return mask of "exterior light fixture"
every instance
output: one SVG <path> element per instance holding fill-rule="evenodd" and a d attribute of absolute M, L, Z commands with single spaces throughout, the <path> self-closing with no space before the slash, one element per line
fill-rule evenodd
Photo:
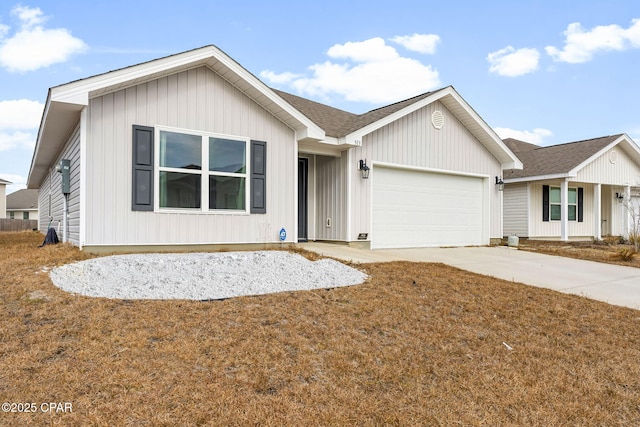
<path fill-rule="evenodd" d="M 499 191 L 503 191 L 504 189 L 504 181 L 500 178 L 497 175 L 495 178 L 495 185 L 497 186 L 497 190 Z"/>
<path fill-rule="evenodd" d="M 621 193 L 616 192 L 615 195 L 616 199 L 618 203 L 622 203 L 624 199 L 624 195 Z"/>
<path fill-rule="evenodd" d="M 370 170 L 366 163 L 366 159 L 362 160 L 359 160 L 358 166 L 358 170 L 360 170 L 362 175 L 362 179 L 368 179 Z"/>

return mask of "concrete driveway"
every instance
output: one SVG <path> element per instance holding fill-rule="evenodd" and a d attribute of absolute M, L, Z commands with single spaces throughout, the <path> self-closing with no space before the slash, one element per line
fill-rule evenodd
<path fill-rule="evenodd" d="M 439 262 L 472 272 L 502 279 L 555 290 L 566 293 L 579 295 L 616 305 L 640 309 L 640 269 L 529 252 L 503 246 L 491 247 L 429 248 L 377 250 L 371 251 L 336 244 L 312 242 L 300 244 L 305 249 L 336 258 L 357 263 L 385 262 L 390 261 Z"/>

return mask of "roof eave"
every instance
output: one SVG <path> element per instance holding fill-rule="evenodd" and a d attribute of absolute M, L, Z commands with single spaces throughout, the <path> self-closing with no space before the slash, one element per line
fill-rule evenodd
<path fill-rule="evenodd" d="M 631 156 L 635 158 L 636 163 L 640 165 L 640 148 L 627 134 L 622 134 L 617 139 L 613 141 L 569 171 L 568 174 L 572 176 L 576 176 L 578 172 L 586 166 L 591 163 L 597 159 L 612 148 L 622 143 L 631 151 Z"/>
<path fill-rule="evenodd" d="M 472 133 L 494 156 L 501 164 L 501 169 L 523 169 L 522 163 L 504 143 L 495 132 L 471 107 L 457 92 L 452 86 L 448 86 L 435 92 L 421 100 L 345 136 L 344 140 L 347 145 L 354 146 L 361 145 L 363 137 L 387 125 L 436 101 L 442 102 L 452 114 L 466 126 Z"/>
<path fill-rule="evenodd" d="M 309 140 L 321 140 L 325 138 L 325 131 L 273 92 L 270 88 L 217 47 L 211 45 L 143 63 L 54 87 L 49 90 L 32 160 L 28 181 L 28 188 L 34 189 L 39 187 L 49 166 L 64 144 L 63 138 L 68 135 L 69 129 L 64 132 L 57 130 L 64 124 L 75 125 L 80 116 L 79 112 L 88 105 L 90 99 L 96 97 L 175 73 L 204 65 L 216 72 L 249 97 L 295 131 L 298 138 Z M 52 125 L 53 118 L 64 120 Z M 47 148 L 43 148 L 43 141 L 46 141 Z"/>
<path fill-rule="evenodd" d="M 504 183 L 506 184 L 523 182 L 536 181 L 552 180 L 559 179 L 574 178 L 577 176 L 572 174 L 564 173 L 560 173 L 556 174 L 550 174 L 534 176 L 527 176 L 515 178 L 503 178 Z"/>

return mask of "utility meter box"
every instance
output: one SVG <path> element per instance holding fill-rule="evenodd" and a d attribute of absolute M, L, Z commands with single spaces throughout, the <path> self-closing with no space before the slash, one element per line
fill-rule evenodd
<path fill-rule="evenodd" d="M 61 189 L 63 194 L 70 194 L 70 159 L 62 159 L 59 164 L 58 169 L 62 176 L 61 183 Z"/>

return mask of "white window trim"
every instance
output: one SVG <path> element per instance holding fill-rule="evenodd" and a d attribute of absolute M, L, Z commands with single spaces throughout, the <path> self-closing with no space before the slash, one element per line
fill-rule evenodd
<path fill-rule="evenodd" d="M 250 188 L 251 178 L 250 162 L 251 140 L 247 137 L 209 132 L 183 128 L 155 125 L 154 132 L 154 213 L 180 213 L 216 215 L 250 215 Z M 201 170 L 196 172 L 178 168 L 160 167 L 160 131 L 199 135 L 202 139 L 201 151 L 203 165 Z M 201 194 L 200 209 L 194 208 L 166 208 L 160 207 L 160 170 L 168 172 L 189 173 L 201 176 Z M 209 148 L 208 139 L 209 137 L 241 141 L 245 142 L 245 173 L 217 172 L 208 170 Z M 225 176 L 245 178 L 245 210 L 225 209 L 209 209 L 209 176 Z"/>
<path fill-rule="evenodd" d="M 576 195 L 576 203 L 570 203 L 567 199 L 567 206 L 575 206 L 575 219 L 568 219 L 568 221 L 573 222 L 578 222 L 578 187 L 568 187 L 568 192 L 575 189 Z M 561 202 L 559 203 L 552 203 L 550 194 L 552 189 L 557 189 L 561 191 L 561 187 L 549 186 L 549 222 L 559 222 L 563 221 L 561 216 L 560 219 L 552 219 L 551 214 L 551 206 L 554 205 L 561 206 Z M 562 198 L 562 193 L 561 196 Z"/>

